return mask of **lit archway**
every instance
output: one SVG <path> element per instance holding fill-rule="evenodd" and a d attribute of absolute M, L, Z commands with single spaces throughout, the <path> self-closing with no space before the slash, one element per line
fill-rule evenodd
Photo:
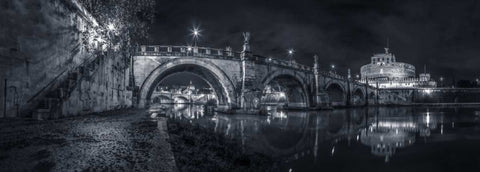
<path fill-rule="evenodd" d="M 223 71 L 215 65 L 209 62 L 204 61 L 199 59 L 189 58 L 178 58 L 169 61 L 159 66 L 152 72 L 151 72 L 142 85 L 138 97 L 138 107 L 143 108 L 148 107 L 149 105 L 152 94 L 158 84 L 171 75 L 178 73 L 185 72 L 193 74 L 205 80 L 210 86 L 214 91 L 218 99 L 218 105 L 227 106 L 231 106 L 233 100 L 235 100 L 234 93 L 234 85 Z"/>
<path fill-rule="evenodd" d="M 275 103 L 274 100 L 278 100 L 276 103 L 283 104 L 289 107 L 303 107 L 301 108 L 309 107 L 309 96 L 308 92 L 307 85 L 304 81 L 301 76 L 295 75 L 293 72 L 283 71 L 278 71 L 273 73 L 267 77 L 263 81 L 263 85 L 262 104 Z M 268 89 L 273 90 L 271 91 L 277 92 L 280 97 L 274 98 L 269 97 L 268 93 Z"/>

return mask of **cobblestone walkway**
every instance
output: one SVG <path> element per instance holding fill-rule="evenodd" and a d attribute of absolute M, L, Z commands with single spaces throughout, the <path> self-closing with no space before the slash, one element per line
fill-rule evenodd
<path fill-rule="evenodd" d="M 121 171 L 177 171 L 173 154 L 169 143 L 165 117 L 152 119 L 142 110 L 126 110 L 121 111 L 56 120 L 46 121 L 11 120 L 0 119 L 0 171 Z"/>

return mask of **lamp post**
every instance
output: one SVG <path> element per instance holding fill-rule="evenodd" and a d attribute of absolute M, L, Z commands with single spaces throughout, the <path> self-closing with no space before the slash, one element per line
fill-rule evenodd
<path fill-rule="evenodd" d="M 194 43 L 194 47 L 197 47 L 197 43 L 198 39 L 201 35 L 200 31 L 201 33 L 201 31 L 198 27 L 194 27 L 191 31 L 191 34 L 193 38 Z"/>
<path fill-rule="evenodd" d="M 443 82 L 444 78 L 442 77 L 440 77 L 440 87 L 443 87 Z"/>
<path fill-rule="evenodd" d="M 335 65 L 333 64 L 329 67 L 331 67 L 331 72 L 335 74 L 336 74 L 335 69 Z"/>
<path fill-rule="evenodd" d="M 293 58 L 295 51 L 293 48 L 289 48 L 291 49 L 288 49 L 287 53 L 288 52 L 289 61 L 292 63 L 294 62 L 294 56 Z"/>

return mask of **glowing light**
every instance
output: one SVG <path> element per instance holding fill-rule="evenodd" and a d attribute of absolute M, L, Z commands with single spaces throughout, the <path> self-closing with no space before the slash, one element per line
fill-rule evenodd
<path fill-rule="evenodd" d="M 201 30 L 197 27 L 193 27 L 191 30 L 191 34 L 193 37 L 194 45 L 196 48 L 198 39 L 201 35 Z"/>
<path fill-rule="evenodd" d="M 331 68 L 334 69 L 335 67 L 334 63 L 333 65 L 332 63 Z"/>
<path fill-rule="evenodd" d="M 192 49 L 192 47 L 188 46 L 187 49 L 189 51 L 193 50 Z"/>
<path fill-rule="evenodd" d="M 430 121 L 430 117 L 429 112 L 427 112 L 426 117 L 426 121 L 427 127 L 429 127 Z"/>
<path fill-rule="evenodd" d="M 288 52 L 289 56 L 290 55 L 294 54 L 295 50 L 293 49 L 289 49 Z"/>
<path fill-rule="evenodd" d="M 109 23 L 107 26 L 108 29 L 112 31 L 115 30 L 115 27 L 113 23 Z"/>
<path fill-rule="evenodd" d="M 434 91 L 431 89 L 426 89 L 423 91 L 427 94 L 430 94 Z"/>
<path fill-rule="evenodd" d="M 201 36 L 201 29 L 200 31 L 199 27 L 194 27 L 191 29 L 191 33 L 194 38 L 199 38 L 197 37 Z"/>
<path fill-rule="evenodd" d="M 411 122 L 378 122 L 378 123 L 377 127 L 392 128 L 416 128 L 416 124 Z"/>

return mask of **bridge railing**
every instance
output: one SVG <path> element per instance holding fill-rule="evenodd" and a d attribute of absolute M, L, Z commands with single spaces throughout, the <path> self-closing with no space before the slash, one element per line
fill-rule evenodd
<path fill-rule="evenodd" d="M 267 65 L 275 65 L 284 67 L 288 67 L 299 70 L 309 71 L 313 71 L 313 68 L 309 66 L 297 63 L 292 61 L 288 61 L 274 58 L 261 56 L 259 55 L 253 55 L 253 59 L 251 59 L 259 63 Z"/>
<path fill-rule="evenodd" d="M 230 48 L 223 49 L 203 47 L 179 46 L 173 46 L 151 45 L 141 45 L 137 51 L 137 55 L 148 56 L 191 56 L 205 58 L 225 59 L 232 60 L 240 60 L 241 56 L 241 52 L 234 51 Z M 312 67 L 293 62 L 273 58 L 269 58 L 262 56 L 254 55 L 248 60 L 252 60 L 257 63 L 266 64 L 266 65 L 271 64 L 286 67 L 288 67 L 300 70 L 313 71 Z"/>
<path fill-rule="evenodd" d="M 345 77 L 341 75 L 334 73 L 330 72 L 320 71 L 319 73 L 322 75 L 332 77 L 330 78 L 342 79 L 340 80 L 345 80 Z"/>
<path fill-rule="evenodd" d="M 223 49 L 203 47 L 180 46 L 172 46 L 150 45 L 142 45 L 137 51 L 137 55 L 141 55 L 148 56 L 148 55 L 155 56 L 190 56 L 210 58 L 225 59 L 240 59 L 240 52 L 236 52 L 229 49 Z"/>

